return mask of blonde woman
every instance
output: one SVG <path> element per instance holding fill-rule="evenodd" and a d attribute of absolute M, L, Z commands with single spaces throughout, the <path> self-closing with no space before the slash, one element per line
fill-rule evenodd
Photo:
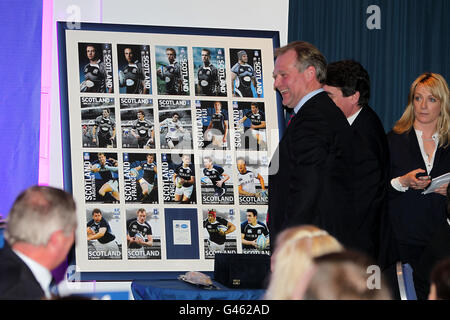
<path fill-rule="evenodd" d="M 333 237 L 323 230 L 311 225 L 305 225 L 286 229 L 278 236 L 276 249 L 272 256 L 272 261 L 271 265 L 272 273 L 269 281 L 269 285 L 264 299 L 273 300 L 288 300 L 293 298 L 293 294 L 298 288 L 299 282 L 307 283 L 306 277 L 308 278 L 314 258 L 333 252 L 339 252 L 343 250 L 342 245 Z"/>
<path fill-rule="evenodd" d="M 424 73 L 415 80 L 411 86 L 406 109 L 388 136 L 391 159 L 390 168 L 390 191 L 388 207 L 388 216 L 399 251 L 397 259 L 405 263 L 410 263 L 413 269 L 423 250 L 437 229 L 445 221 L 447 200 L 446 191 L 448 183 L 428 194 L 421 194 L 429 185 L 432 179 L 446 173 L 450 172 L 450 112 L 449 89 L 446 81 L 441 75 L 433 73 Z"/>

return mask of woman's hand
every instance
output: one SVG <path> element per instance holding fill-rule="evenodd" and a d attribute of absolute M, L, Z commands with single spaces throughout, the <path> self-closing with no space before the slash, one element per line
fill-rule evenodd
<path fill-rule="evenodd" d="M 430 183 L 432 179 L 428 176 L 422 176 L 418 178 L 416 178 L 416 174 L 421 173 L 425 173 L 426 171 L 422 169 L 418 169 L 414 170 L 400 177 L 399 180 L 402 185 L 402 186 L 417 190 L 425 189 Z"/>
<path fill-rule="evenodd" d="M 442 195 L 446 197 L 447 197 L 447 190 L 448 184 L 449 183 L 445 184 L 436 189 L 434 192 Z"/>

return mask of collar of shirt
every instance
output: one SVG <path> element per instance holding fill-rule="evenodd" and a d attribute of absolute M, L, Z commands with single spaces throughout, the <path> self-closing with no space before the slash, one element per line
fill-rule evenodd
<path fill-rule="evenodd" d="M 361 111 L 362 109 L 361 107 L 356 113 L 349 117 L 347 119 L 350 125 L 352 125 L 355 120 Z"/>
<path fill-rule="evenodd" d="M 52 275 L 50 271 L 46 268 L 40 264 L 17 250 L 13 250 L 19 257 L 29 268 L 40 285 L 45 293 L 46 297 L 50 299 L 51 295 L 49 288 L 52 280 Z"/>
<path fill-rule="evenodd" d="M 425 151 L 422 137 L 423 133 L 421 130 L 414 129 L 418 140 L 418 142 L 422 156 L 426 165 L 428 175 L 431 171 L 433 167 L 434 159 L 438 144 L 439 144 L 439 136 L 437 132 L 432 135 L 432 138 L 435 143 L 435 147 L 430 161 L 429 158 Z"/>
<path fill-rule="evenodd" d="M 313 91 L 309 93 L 302 98 L 294 109 L 295 114 L 297 114 L 297 113 L 304 104 L 310 99 L 317 94 L 325 90 L 322 89 L 324 88 L 320 88 L 318 89 Z"/>

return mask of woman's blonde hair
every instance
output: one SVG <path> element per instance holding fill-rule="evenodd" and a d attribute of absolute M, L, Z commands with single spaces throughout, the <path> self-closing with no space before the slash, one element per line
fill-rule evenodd
<path fill-rule="evenodd" d="M 441 105 L 441 110 L 437 125 L 437 129 L 439 136 L 439 147 L 447 147 L 450 143 L 450 101 L 449 90 L 447 82 L 440 74 L 432 73 L 423 73 L 411 85 L 408 99 L 408 103 L 404 112 L 400 119 L 396 123 L 393 129 L 394 132 L 398 134 L 402 134 L 411 130 L 415 121 L 414 110 L 414 96 L 416 88 L 419 84 L 423 85 L 430 91 L 432 95 L 440 101 Z"/>
<path fill-rule="evenodd" d="M 270 279 L 268 288 L 266 292 L 265 299 L 276 300 L 283 300 L 292 299 L 293 294 L 299 280 L 312 264 L 314 258 L 333 252 L 339 252 L 343 250 L 342 245 L 333 237 L 323 230 L 311 225 L 305 225 L 289 228 L 282 232 L 277 240 L 277 248 L 274 253 L 272 263 L 272 273 Z"/>

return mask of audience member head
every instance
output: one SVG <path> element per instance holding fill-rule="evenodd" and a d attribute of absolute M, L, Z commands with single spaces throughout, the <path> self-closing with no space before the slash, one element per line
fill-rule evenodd
<path fill-rule="evenodd" d="M 371 282 L 369 287 L 369 283 L 368 278 L 373 274 L 369 271 L 368 267 L 373 265 L 372 260 L 362 253 L 346 250 L 346 251 L 330 253 L 314 259 L 314 264 L 309 274 L 309 279 L 304 279 L 307 283 L 299 283 L 294 294 L 294 298 L 305 300 L 387 300 L 391 299 L 390 291 L 387 285 L 381 276 L 381 273 L 378 268 L 379 276 L 373 280 L 379 281 L 378 285 Z"/>
<path fill-rule="evenodd" d="M 343 60 L 331 63 L 327 67 L 327 77 L 325 82 L 324 89 L 335 103 L 343 112 L 347 118 L 354 114 L 361 108 L 368 105 L 370 97 L 370 80 L 368 72 L 363 67 L 360 63 L 352 60 Z"/>
<path fill-rule="evenodd" d="M 75 202 L 71 194 L 59 189 L 47 186 L 33 186 L 22 192 L 16 199 L 9 214 L 7 225 L 5 232 L 5 239 L 12 248 L 21 252 L 50 270 L 54 269 L 64 260 L 74 241 L 74 234 L 77 224 Z"/>
<path fill-rule="evenodd" d="M 439 135 L 439 146 L 447 146 L 450 142 L 450 97 L 448 84 L 444 78 L 439 74 L 426 72 L 419 76 L 411 85 L 408 99 L 408 103 L 404 112 L 400 119 L 396 123 L 393 129 L 394 132 L 400 134 L 410 131 L 415 123 L 416 119 L 415 108 L 415 99 L 417 99 L 417 92 L 423 90 L 429 92 L 440 106 L 440 112 L 437 118 L 437 122 L 436 129 Z"/>
<path fill-rule="evenodd" d="M 438 262 L 432 270 L 431 275 L 431 282 L 430 291 L 428 299 L 431 300 L 450 300 L 450 257 L 448 257 Z"/>
<path fill-rule="evenodd" d="M 272 256 L 271 268 L 272 272 L 265 298 L 272 300 L 280 300 L 291 299 L 298 280 L 307 272 L 312 264 L 312 259 L 328 253 L 342 251 L 343 247 L 336 239 L 323 230 L 311 225 L 303 225 L 305 226 L 292 227 L 285 230 L 278 236 L 275 250 Z"/>

